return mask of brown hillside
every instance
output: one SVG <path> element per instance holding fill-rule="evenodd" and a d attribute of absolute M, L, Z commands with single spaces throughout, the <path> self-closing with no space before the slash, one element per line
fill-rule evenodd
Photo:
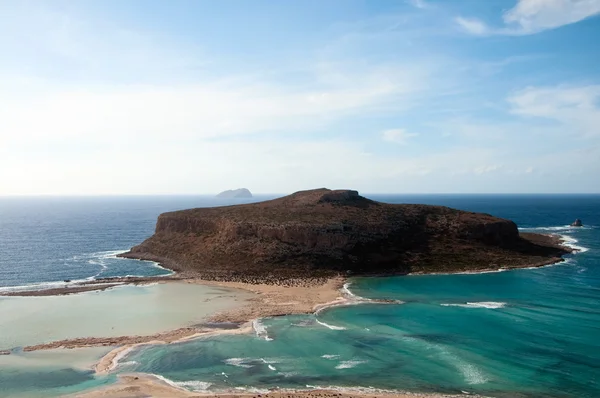
<path fill-rule="evenodd" d="M 154 235 L 122 256 L 157 261 L 177 271 L 207 279 L 276 283 L 341 274 L 403 274 L 413 272 L 454 272 L 542 265 L 558 261 L 567 251 L 550 238 L 535 234 L 520 235 L 515 223 L 486 214 L 473 213 L 438 206 L 379 203 L 363 197 L 355 191 L 319 189 L 299 192 L 285 197 L 260 203 L 212 208 L 201 208 L 165 213 L 159 216 Z"/>

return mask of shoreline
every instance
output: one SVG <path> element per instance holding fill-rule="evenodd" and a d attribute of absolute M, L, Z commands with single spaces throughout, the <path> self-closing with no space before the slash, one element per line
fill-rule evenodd
<path fill-rule="evenodd" d="M 73 394 L 66 397 L 75 398 L 143 398 L 147 397 L 162 398 L 214 397 L 227 398 L 254 398 L 258 397 L 267 398 L 372 398 L 377 397 L 400 398 L 455 398 L 464 397 L 464 394 L 457 395 L 430 393 L 419 393 L 385 390 L 369 388 L 318 387 L 303 389 L 270 389 L 251 391 L 242 390 L 202 391 L 191 391 L 177 385 L 169 380 L 161 376 L 143 373 L 131 373 L 118 376 L 118 381 L 112 385 L 86 392 Z M 474 398 L 482 398 L 480 395 L 468 395 Z"/>

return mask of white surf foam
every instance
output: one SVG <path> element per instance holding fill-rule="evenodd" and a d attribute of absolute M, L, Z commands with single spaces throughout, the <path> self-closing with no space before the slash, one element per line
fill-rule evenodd
<path fill-rule="evenodd" d="M 332 330 L 346 330 L 346 328 L 344 327 L 336 326 L 327 324 L 327 323 L 320 321 L 317 319 L 316 318 L 316 322 L 321 325 L 326 327 Z"/>
<path fill-rule="evenodd" d="M 128 361 L 126 362 L 122 362 L 118 364 L 119 367 L 132 366 L 139 364 L 137 361 Z"/>
<path fill-rule="evenodd" d="M 466 303 L 443 303 L 439 305 L 444 306 L 454 306 L 468 308 L 481 308 L 496 309 L 505 307 L 508 304 L 504 302 L 468 302 Z"/>
<path fill-rule="evenodd" d="M 373 302 L 377 300 L 374 300 L 370 299 L 359 296 L 354 293 L 350 290 L 350 287 L 352 282 L 346 282 L 343 286 L 341 290 L 344 296 L 348 299 L 355 303 Z"/>
<path fill-rule="evenodd" d="M 135 348 L 136 347 L 129 347 L 119 352 L 112 360 L 110 365 L 108 369 L 109 371 L 113 370 L 119 366 L 120 364 L 119 362 L 124 358 L 130 354 Z"/>
<path fill-rule="evenodd" d="M 347 282 L 343 285 L 342 290 L 342 291 L 347 297 L 351 298 L 364 299 L 361 297 L 356 295 L 349 290 L 350 284 L 351 286 L 351 282 Z"/>
<path fill-rule="evenodd" d="M 266 359 L 264 358 L 260 358 L 263 363 L 268 364 L 276 364 L 281 362 L 281 360 L 279 359 L 270 358 Z"/>
<path fill-rule="evenodd" d="M 330 359 L 330 360 L 339 358 L 340 356 L 341 355 L 331 354 L 325 354 L 321 356 L 321 358 Z"/>
<path fill-rule="evenodd" d="M 35 291 L 39 291 L 52 289 L 57 288 L 71 287 L 90 280 L 86 278 L 87 279 L 79 279 L 68 282 L 61 281 L 47 282 L 36 283 L 27 285 L 13 286 L 0 287 L 0 292 L 12 292 Z M 122 282 L 109 282 L 105 283 L 100 283 L 92 285 L 97 287 L 109 285 L 119 285 L 124 283 Z"/>
<path fill-rule="evenodd" d="M 440 358 L 448 363 L 459 371 L 467 384 L 473 385 L 486 383 L 488 380 L 487 376 L 479 368 L 463 359 L 459 356 L 451 352 L 445 347 L 435 344 L 429 347 L 439 352 Z"/>
<path fill-rule="evenodd" d="M 253 320 L 253 329 L 254 329 L 257 336 L 258 337 L 263 339 L 267 341 L 272 341 L 273 339 L 269 337 L 266 326 L 262 323 L 260 319 L 257 319 Z"/>
<path fill-rule="evenodd" d="M 249 358 L 231 358 L 224 360 L 224 362 L 229 365 L 238 367 L 247 368 L 252 368 L 254 365 L 249 364 L 245 363 L 252 360 Z"/>
<path fill-rule="evenodd" d="M 178 386 L 189 388 L 193 390 L 194 391 L 205 391 L 213 384 L 209 382 L 197 381 L 193 380 L 191 381 L 176 382 L 174 383 Z"/>
<path fill-rule="evenodd" d="M 471 385 L 482 384 L 488 381 L 484 374 L 475 366 L 471 364 L 465 363 L 458 363 L 457 367 L 464 377 L 466 382 Z"/>
<path fill-rule="evenodd" d="M 561 235 L 561 240 L 562 244 L 580 253 L 586 252 L 590 249 L 585 247 L 581 246 L 575 244 L 578 243 L 578 240 L 568 235 Z"/>
<path fill-rule="evenodd" d="M 206 391 L 213 383 L 191 380 L 193 381 L 188 381 L 178 382 L 171 380 L 163 376 L 155 374 L 150 374 L 154 377 L 158 379 L 171 386 L 181 390 L 186 390 L 186 391 L 190 389 L 194 391 Z"/>
<path fill-rule="evenodd" d="M 353 368 L 363 363 L 365 363 L 368 361 L 358 360 L 349 360 L 345 361 L 341 361 L 335 368 L 338 369 L 346 369 Z"/>

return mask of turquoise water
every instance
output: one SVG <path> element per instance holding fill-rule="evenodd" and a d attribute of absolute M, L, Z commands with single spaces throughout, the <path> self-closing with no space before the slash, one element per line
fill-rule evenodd
<path fill-rule="evenodd" d="M 473 275 L 437 275 L 353 280 L 350 289 L 354 294 L 369 298 L 389 298 L 401 300 L 403 304 L 366 304 L 328 309 L 316 315 L 278 317 L 262 320 L 255 335 L 223 336 L 173 345 L 142 348 L 125 358 L 117 372 L 140 371 L 160 375 L 185 388 L 217 390 L 234 388 L 263 389 L 274 387 L 307 388 L 318 386 L 369 387 L 382 389 L 458 393 L 465 391 L 496 397 L 599 397 L 600 344 L 600 196 L 596 195 L 430 195 L 370 196 L 383 201 L 441 204 L 472 211 L 481 211 L 512 219 L 522 228 L 539 232 L 559 233 L 570 239 L 571 244 L 588 250 L 569 257 L 567 262 L 545 268 Z M 13 367 L 9 374 L 0 362 L 0 397 L 26 391 L 33 397 L 35 391 L 75 391 L 115 379 L 95 379 L 89 372 L 76 367 L 34 368 Z M 151 234 L 153 212 L 168 208 L 189 207 L 190 197 L 183 202 L 127 202 L 126 207 L 135 232 L 127 237 Z M 124 241 L 115 247 L 102 240 L 102 244 L 84 246 L 88 252 L 121 249 Z M 586 226 L 582 230 L 565 227 L 576 218 L 581 218 Z M 109 219 L 125 231 L 128 226 Z"/>
<path fill-rule="evenodd" d="M 55 397 L 77 392 L 85 389 L 96 388 L 116 382 L 116 375 L 110 375 L 103 377 L 96 377 L 91 367 L 103 356 L 110 351 L 113 347 L 98 347 L 72 350 L 54 350 L 34 352 L 19 352 L 6 356 L 0 356 L 0 397 L 36 398 Z"/>

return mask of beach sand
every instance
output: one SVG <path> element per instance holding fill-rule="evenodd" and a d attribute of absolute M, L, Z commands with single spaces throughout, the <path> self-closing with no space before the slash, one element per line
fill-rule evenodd
<path fill-rule="evenodd" d="M 144 398 L 148 397 L 159 398 L 188 398 L 192 397 L 201 398 L 211 397 L 228 398 L 371 398 L 378 397 L 401 398 L 441 398 L 460 397 L 456 395 L 444 395 L 411 393 L 351 392 L 345 392 L 332 390 L 280 391 L 274 390 L 267 393 L 226 392 L 222 393 L 196 392 L 185 390 L 171 385 L 151 375 L 141 374 L 120 375 L 118 382 L 105 388 L 68 396 L 72 398 Z"/>

